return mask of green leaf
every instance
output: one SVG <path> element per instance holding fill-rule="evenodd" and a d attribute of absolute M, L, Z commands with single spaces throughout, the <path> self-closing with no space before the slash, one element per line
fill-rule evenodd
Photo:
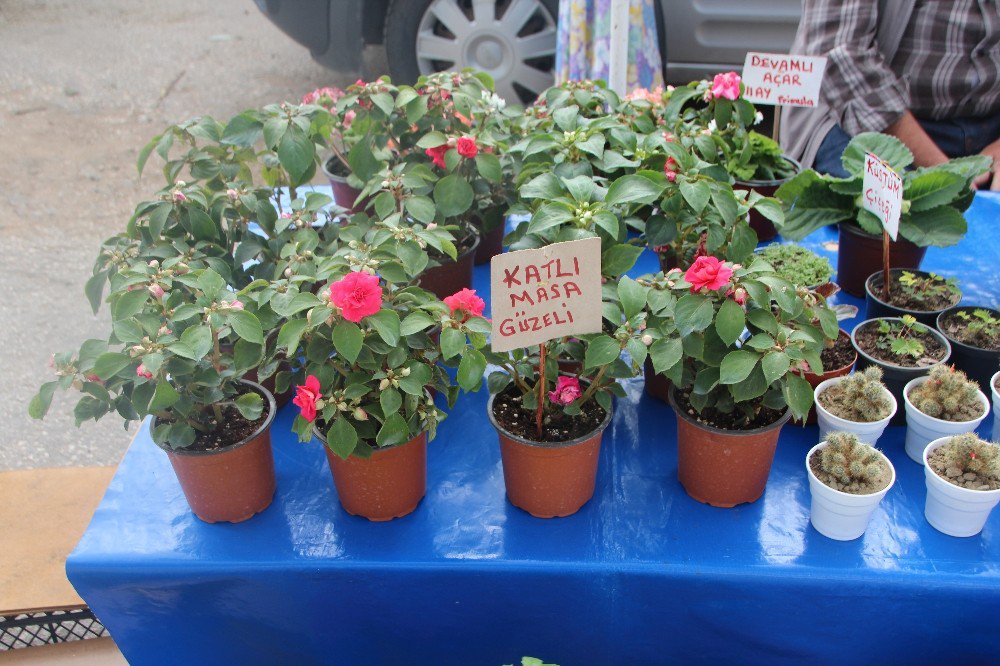
<path fill-rule="evenodd" d="M 867 132 L 856 135 L 846 147 L 842 157 L 842 165 L 847 172 L 855 175 L 863 173 L 866 153 L 872 153 L 887 164 L 898 173 L 902 173 L 913 161 L 913 155 L 903 142 L 892 136 L 874 132 Z"/>
<path fill-rule="evenodd" d="M 785 400 L 791 409 L 793 415 L 797 420 L 801 420 L 805 418 L 813 404 L 813 388 L 803 377 L 797 374 L 790 374 L 783 389 L 783 393 Z"/>
<path fill-rule="evenodd" d="M 212 336 L 210 327 L 198 325 L 187 328 L 177 342 L 168 345 L 168 349 L 175 354 L 192 360 L 199 361 L 204 358 L 213 347 Z"/>
<path fill-rule="evenodd" d="M 410 439 L 409 434 L 409 429 L 406 422 L 400 414 L 393 414 L 387 418 L 383 425 L 376 436 L 376 442 L 381 447 L 393 446 L 404 443 Z"/>
<path fill-rule="evenodd" d="M 187 212 L 191 232 L 195 239 L 202 241 L 208 241 L 218 239 L 218 230 L 215 222 L 207 212 L 197 208 L 190 208 Z"/>
<path fill-rule="evenodd" d="M 107 281 L 107 277 L 105 273 L 101 272 L 88 279 L 85 285 L 84 291 L 94 313 L 98 312 L 102 301 L 104 285 Z"/>
<path fill-rule="evenodd" d="M 348 163 L 353 174 L 363 182 L 367 181 L 379 171 L 381 164 L 372 153 L 370 144 L 365 139 L 355 144 L 348 154 Z"/>
<path fill-rule="evenodd" d="M 399 385 L 402 390 L 410 395 L 423 396 L 425 391 L 425 387 L 431 382 L 432 378 L 431 371 L 429 367 L 421 363 L 412 363 L 407 366 L 410 370 L 409 376 L 400 378 Z"/>
<path fill-rule="evenodd" d="M 434 200 L 439 211 L 446 217 L 451 217 L 460 215 L 468 210 L 473 202 L 474 194 L 472 187 L 464 178 L 455 174 L 450 174 L 437 182 L 434 189 Z"/>
<path fill-rule="evenodd" d="M 466 391 L 476 391 L 480 387 L 487 364 L 485 356 L 479 351 L 475 349 L 469 349 L 462 357 L 457 373 L 457 381 L 460 387 Z"/>
<path fill-rule="evenodd" d="M 705 296 L 694 294 L 687 294 L 679 299 L 675 306 L 674 313 L 675 324 L 681 336 L 686 336 L 694 332 L 702 331 L 712 324 L 714 310 L 711 300 Z"/>
<path fill-rule="evenodd" d="M 630 203 L 640 203 L 647 204 L 652 203 L 658 199 L 664 191 L 666 186 L 666 181 L 658 182 L 644 176 L 632 174 L 618 178 L 609 186 L 604 202 L 610 205 Z"/>
<path fill-rule="evenodd" d="M 646 295 L 649 289 L 641 285 L 627 276 L 622 276 L 618 284 L 617 290 L 625 315 L 626 319 L 630 319 L 643 310 L 646 305 Z"/>
<path fill-rule="evenodd" d="M 287 350 L 290 354 L 294 354 L 298 347 L 302 335 L 308 325 L 307 319 L 297 319 L 286 322 L 279 331 L 277 339 L 277 348 Z"/>
<path fill-rule="evenodd" d="M 527 228 L 528 233 L 539 233 L 553 227 L 566 223 L 573 219 L 573 214 L 565 204 L 559 203 L 545 203 L 532 215 Z"/>
<path fill-rule="evenodd" d="M 346 460 L 355 450 L 358 440 L 358 435 L 353 425 L 343 415 L 338 415 L 326 433 L 326 438 L 327 446 L 339 457 Z"/>
<path fill-rule="evenodd" d="M 442 132 L 436 131 L 430 131 L 423 135 L 417 142 L 417 147 L 422 149 L 438 147 L 447 143 L 448 139 Z"/>
<path fill-rule="evenodd" d="M 446 360 L 462 353 L 466 346 L 466 335 L 459 330 L 454 328 L 444 328 L 441 333 L 440 338 L 442 357 Z"/>
<path fill-rule="evenodd" d="M 131 360 L 129 356 L 125 354 L 116 352 L 107 352 L 98 356 L 93 365 L 92 372 L 98 376 L 101 380 L 107 380 L 116 375 L 131 364 Z"/>
<path fill-rule="evenodd" d="M 283 135 L 277 149 L 278 157 L 282 167 L 287 171 L 290 177 L 295 184 L 301 183 L 303 178 L 309 170 L 313 163 L 315 155 L 315 148 L 308 136 L 294 125 L 290 125 Z"/>
<path fill-rule="evenodd" d="M 606 365 L 617 359 L 621 353 L 621 348 L 618 342 L 614 339 L 607 335 L 602 334 L 591 340 L 587 347 L 585 355 L 585 369 L 589 370 L 598 367 Z"/>
<path fill-rule="evenodd" d="M 560 178 L 550 171 L 546 171 L 540 175 L 533 178 L 519 188 L 518 193 L 522 199 L 542 199 L 549 200 L 557 198 L 565 194 L 565 189 Z"/>
<path fill-rule="evenodd" d="M 251 146 L 262 138 L 263 130 L 263 124 L 257 119 L 248 113 L 244 113 L 237 116 L 230 120 L 223 132 L 220 143 L 228 145 L 233 145 L 246 148 Z"/>
<path fill-rule="evenodd" d="M 430 198 L 423 196 L 410 196 L 405 201 L 405 208 L 415 219 L 423 223 L 428 224 L 434 221 L 436 214 L 436 209 L 433 202 Z"/>
<path fill-rule="evenodd" d="M 402 397 L 397 389 L 390 387 L 385 390 L 380 392 L 379 396 L 379 400 L 384 416 L 387 417 L 398 412 L 403 402 Z"/>
<path fill-rule="evenodd" d="M 210 269 L 204 269 L 198 277 L 198 286 L 208 299 L 216 299 L 226 287 L 226 282 L 224 278 L 215 271 Z"/>
<path fill-rule="evenodd" d="M 500 183 L 502 180 L 502 168 L 499 158 L 493 154 L 480 152 L 475 158 L 477 169 L 480 175 L 487 180 L 494 183 Z"/>
<path fill-rule="evenodd" d="M 28 407 L 28 412 L 31 417 L 35 419 L 40 419 L 45 416 L 50 406 L 55 391 L 59 384 L 56 380 L 41 385 L 39 391 L 31 400 Z"/>
<path fill-rule="evenodd" d="M 433 326 L 435 322 L 430 316 L 423 312 L 415 311 L 408 315 L 403 320 L 400 325 L 400 331 L 401 335 L 406 336 L 425 330 Z"/>
<path fill-rule="evenodd" d="M 373 327 L 382 339 L 389 345 L 394 347 L 399 343 L 400 335 L 400 322 L 399 317 L 396 311 L 383 309 L 373 315 L 368 316 L 365 321 Z"/>
<path fill-rule="evenodd" d="M 705 181 L 699 180 L 692 182 L 681 179 L 679 185 L 680 192 L 685 200 L 696 213 L 701 213 L 711 198 L 711 190 L 709 186 Z"/>
<path fill-rule="evenodd" d="M 649 347 L 649 355 L 653 364 L 654 370 L 658 373 L 664 372 L 675 365 L 681 360 L 683 352 L 683 346 L 681 338 L 666 338 L 657 340 Z"/>
<path fill-rule="evenodd" d="M 772 335 L 777 335 L 778 331 L 778 323 L 774 315 L 769 311 L 761 309 L 756 309 L 749 312 L 747 316 L 750 323 L 755 327 Z"/>
<path fill-rule="evenodd" d="M 743 332 L 745 327 L 745 312 L 741 306 L 731 299 L 727 299 L 723 304 L 716 316 L 715 325 L 716 331 L 720 339 L 727 345 L 732 345 L 740 336 Z"/>
<path fill-rule="evenodd" d="M 730 394 L 735 402 L 739 403 L 746 402 L 759 398 L 767 392 L 768 386 L 765 380 L 760 365 L 755 365 L 752 371 L 746 379 L 729 386 Z"/>
<path fill-rule="evenodd" d="M 957 174 L 941 171 L 920 170 L 907 178 L 904 190 L 904 197 L 911 202 L 910 213 L 932 209 L 938 206 L 951 204 L 958 195 L 967 189 L 966 180 Z"/>
<path fill-rule="evenodd" d="M 720 383 L 725 384 L 735 384 L 746 379 L 754 368 L 759 360 L 759 355 L 753 352 L 744 350 L 738 350 L 728 353 L 723 359 L 720 368 Z"/>
<path fill-rule="evenodd" d="M 140 312 L 143 308 L 149 297 L 149 293 L 147 289 L 143 288 L 139 288 L 132 291 L 124 292 L 121 296 L 114 299 L 112 307 L 112 316 L 114 320 L 119 321 L 131 318 Z"/>
<path fill-rule="evenodd" d="M 784 352 L 772 351 L 766 354 L 761 360 L 761 365 L 764 375 L 765 381 L 769 385 L 786 374 L 790 366 L 791 362 L 788 356 Z"/>
<path fill-rule="evenodd" d="M 148 412 L 154 412 L 172 407 L 180 398 L 178 393 L 170 383 L 166 381 L 157 381 L 155 390 L 152 398 L 147 408 Z"/>
<path fill-rule="evenodd" d="M 967 223 L 962 213 L 950 206 L 938 206 L 938 207 L 905 215 L 900 220 L 899 232 L 901 236 L 919 246 L 924 247 L 931 245 L 939 247 L 946 247 L 958 243 L 964 236 L 967 231 Z"/>
<path fill-rule="evenodd" d="M 616 277 L 622 275 L 632 269 L 644 249 L 633 245 L 616 244 L 603 251 L 601 261 L 601 271 L 602 275 L 610 277 Z"/>
<path fill-rule="evenodd" d="M 357 359 L 363 346 L 364 334 L 358 325 L 348 321 L 341 321 L 335 327 L 332 334 L 332 341 L 338 353 L 350 363 L 353 364 Z"/>
<path fill-rule="evenodd" d="M 249 342 L 257 344 L 264 344 L 263 330 L 260 322 L 256 316 L 250 312 L 239 310 L 229 311 L 227 317 L 227 321 L 239 337 Z"/>
<path fill-rule="evenodd" d="M 498 394 L 512 382 L 511 376 L 505 372 L 497 371 L 490 374 L 487 379 L 487 387 L 490 394 Z"/>

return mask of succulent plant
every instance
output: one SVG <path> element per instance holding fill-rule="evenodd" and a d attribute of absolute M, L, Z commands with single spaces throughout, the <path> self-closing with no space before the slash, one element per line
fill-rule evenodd
<path fill-rule="evenodd" d="M 818 397 L 819 403 L 828 411 L 834 415 L 852 422 L 867 423 L 881 420 L 889 416 L 892 410 L 892 402 L 882 384 L 882 369 L 876 366 L 872 366 L 844 377 L 838 382 L 825 389 Z"/>
<path fill-rule="evenodd" d="M 854 484 L 861 485 L 874 485 L 883 474 L 884 469 L 879 452 L 871 446 L 861 442 L 854 434 L 842 432 L 834 432 L 827 437 L 827 444 L 819 452 L 819 468 L 845 486 Z"/>
<path fill-rule="evenodd" d="M 972 421 L 983 415 L 984 407 L 979 397 L 978 384 L 967 378 L 964 372 L 955 369 L 951 366 L 940 365 L 934 367 L 930 372 L 928 379 L 911 390 L 908 397 L 913 406 L 928 416 L 952 422 Z"/>
<path fill-rule="evenodd" d="M 979 439 L 973 432 L 954 436 L 947 444 L 934 451 L 945 458 L 947 468 L 953 468 L 959 470 L 964 474 L 969 473 L 975 474 L 984 481 L 1000 482 L 1000 445 Z"/>

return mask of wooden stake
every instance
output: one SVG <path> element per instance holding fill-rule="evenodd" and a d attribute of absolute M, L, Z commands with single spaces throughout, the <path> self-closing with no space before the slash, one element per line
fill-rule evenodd
<path fill-rule="evenodd" d="M 889 265 L 890 259 L 890 239 L 888 233 L 884 229 L 883 234 L 883 254 L 882 258 L 883 268 L 883 302 L 890 303 L 890 269 Z"/>
<path fill-rule="evenodd" d="M 542 342 L 540 346 L 539 377 L 539 381 L 538 385 L 539 389 L 538 402 L 536 410 L 536 429 L 539 440 L 541 440 L 543 429 L 543 417 L 545 393 L 545 388 L 546 343 Z"/>

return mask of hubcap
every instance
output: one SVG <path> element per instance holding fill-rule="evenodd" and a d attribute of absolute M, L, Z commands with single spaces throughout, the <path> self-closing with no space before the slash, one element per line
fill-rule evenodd
<path fill-rule="evenodd" d="M 540 0 L 435 0 L 428 7 L 419 25 L 416 47 L 419 71 L 424 74 L 450 69 L 470 67 L 487 72 L 495 79 L 497 93 L 509 101 L 529 103 L 541 92 L 552 85 L 556 42 L 556 21 Z"/>

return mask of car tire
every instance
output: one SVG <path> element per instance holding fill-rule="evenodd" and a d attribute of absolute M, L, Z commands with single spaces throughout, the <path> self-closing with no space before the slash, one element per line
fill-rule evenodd
<path fill-rule="evenodd" d="M 468 67 L 489 73 L 496 82 L 497 92 L 511 102 L 531 103 L 540 92 L 554 84 L 556 35 L 555 28 L 558 15 L 558 0 L 493 0 L 492 15 L 481 16 L 484 8 L 489 9 L 491 4 L 469 0 L 392 0 L 385 22 L 385 46 L 389 69 L 394 82 L 411 83 L 422 74 Z"/>

